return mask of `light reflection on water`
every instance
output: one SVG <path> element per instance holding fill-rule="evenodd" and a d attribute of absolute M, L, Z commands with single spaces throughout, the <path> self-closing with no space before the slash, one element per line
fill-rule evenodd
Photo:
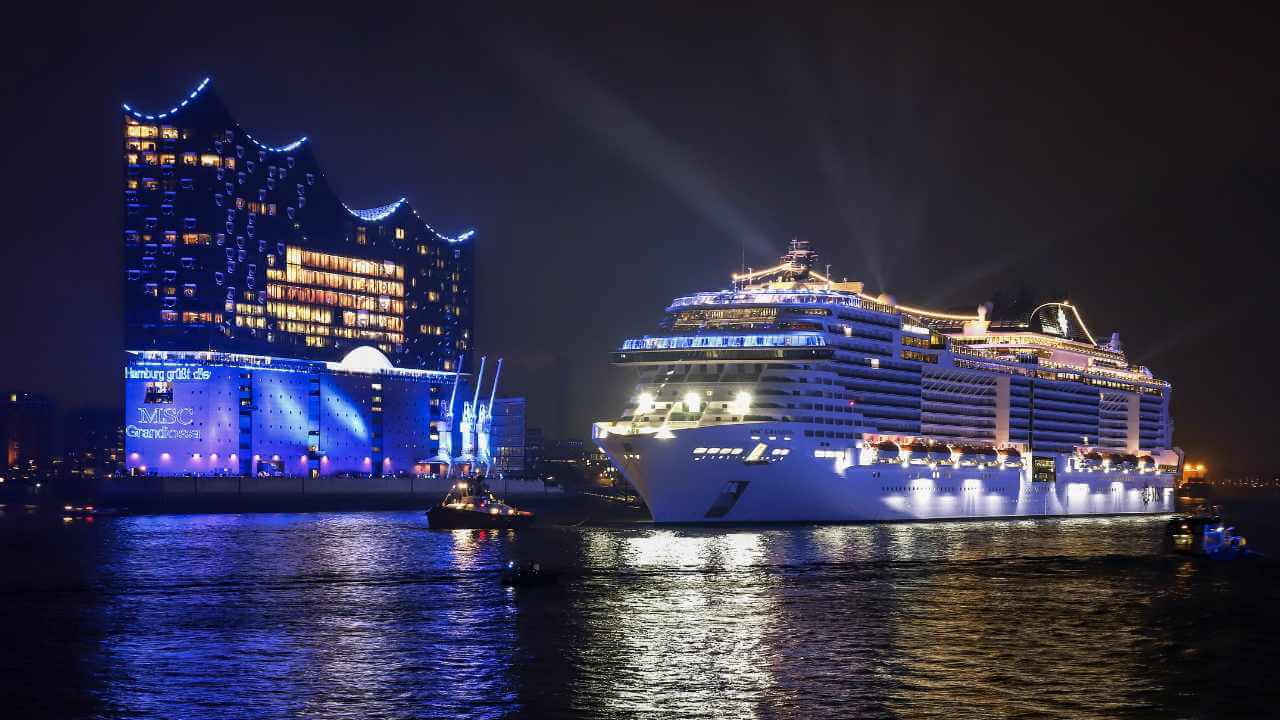
<path fill-rule="evenodd" d="M 1055 717 L 1168 716 L 1248 711 L 1276 691 L 1259 680 L 1276 651 L 1260 628 L 1274 628 L 1280 600 L 1273 564 L 1209 567 L 1160 555 L 1161 519 L 1128 518 L 755 528 L 628 527 L 429 532 L 420 513 L 119 517 L 95 524 L 23 530 L 3 556 L 38 593 L 9 584 L 0 606 L 19 634 L 8 646 L 40 649 L 0 667 L 16 679 L 16 707 L 40 714 L 116 717 L 502 717 L 506 716 L 701 717 L 1001 716 L 1022 713 Z M 557 587 L 507 589 L 498 584 L 498 571 L 509 559 L 535 561 L 564 572 Z"/>

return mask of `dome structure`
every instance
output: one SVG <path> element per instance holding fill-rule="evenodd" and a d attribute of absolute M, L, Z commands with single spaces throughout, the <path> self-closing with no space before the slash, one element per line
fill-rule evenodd
<path fill-rule="evenodd" d="M 395 368 L 384 353 L 375 347 L 366 345 L 358 347 L 347 353 L 339 363 L 339 367 L 344 370 L 369 373 L 390 370 Z"/>

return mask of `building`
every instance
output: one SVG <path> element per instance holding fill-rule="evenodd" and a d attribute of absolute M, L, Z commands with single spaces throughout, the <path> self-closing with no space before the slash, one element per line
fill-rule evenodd
<path fill-rule="evenodd" d="M 541 428 L 533 427 L 526 427 L 525 436 L 525 476 L 531 478 L 541 477 L 542 465 L 544 442 L 543 432 Z"/>
<path fill-rule="evenodd" d="M 84 408 L 70 413 L 65 417 L 62 456 L 64 476 L 83 479 L 110 476 L 118 473 L 123 467 L 124 450 L 124 433 L 119 409 Z"/>
<path fill-rule="evenodd" d="M 526 402 L 524 397 L 497 398 L 492 411 L 491 440 L 493 459 L 492 473 L 493 477 L 518 478 L 526 477 L 525 446 L 526 422 Z"/>
<path fill-rule="evenodd" d="M 306 137 L 278 147 L 261 143 L 235 121 L 206 80 L 178 104 L 163 112 L 145 113 L 123 105 L 125 309 L 126 364 L 125 459 L 131 473 L 316 474 L 410 472 L 434 456 L 440 387 L 469 366 L 472 339 L 472 231 L 447 236 L 428 225 L 404 199 L 361 211 L 344 205 L 327 180 Z"/>
<path fill-rule="evenodd" d="M 541 464 L 544 480 L 565 487 L 573 486 L 580 487 L 586 482 L 586 450 L 582 441 L 574 439 L 552 440 L 545 444 Z"/>
<path fill-rule="evenodd" d="M 8 392 L 3 394 L 3 402 L 0 406 L 0 438 L 3 442 L 5 463 L 2 475 L 6 482 L 39 482 L 51 473 L 53 456 L 54 411 L 51 402 L 41 395 L 21 392 Z"/>
<path fill-rule="evenodd" d="M 454 373 L 394 368 L 378 350 L 365 346 L 336 363 L 206 352 L 152 351 L 138 353 L 126 369 L 126 465 L 137 473 L 171 475 L 366 475 L 427 474 L 438 471 L 438 441 L 432 424 L 439 415 L 440 399 L 449 389 Z"/>

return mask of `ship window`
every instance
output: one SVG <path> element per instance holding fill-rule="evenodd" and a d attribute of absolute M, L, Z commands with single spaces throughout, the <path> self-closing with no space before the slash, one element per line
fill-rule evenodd
<path fill-rule="evenodd" d="M 707 448 L 703 447 L 701 447 L 693 449 L 693 454 L 703 454 L 707 452 Z"/>

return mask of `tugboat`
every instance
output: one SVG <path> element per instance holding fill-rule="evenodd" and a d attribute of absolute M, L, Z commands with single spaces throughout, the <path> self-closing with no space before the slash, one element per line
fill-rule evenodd
<path fill-rule="evenodd" d="M 442 501 L 426 512 L 431 529 L 493 529 L 526 528 L 532 525 L 535 514 L 509 506 L 499 499 L 486 487 L 483 476 L 477 476 L 471 480 L 462 480 L 455 483 Z"/>
<path fill-rule="evenodd" d="M 1230 560 L 1257 557 L 1257 553 L 1247 548 L 1247 539 L 1235 533 L 1235 528 L 1224 525 L 1220 512 L 1203 510 L 1187 515 L 1177 515 L 1170 519 L 1166 527 L 1166 545 L 1173 553 L 1219 560 Z"/>

